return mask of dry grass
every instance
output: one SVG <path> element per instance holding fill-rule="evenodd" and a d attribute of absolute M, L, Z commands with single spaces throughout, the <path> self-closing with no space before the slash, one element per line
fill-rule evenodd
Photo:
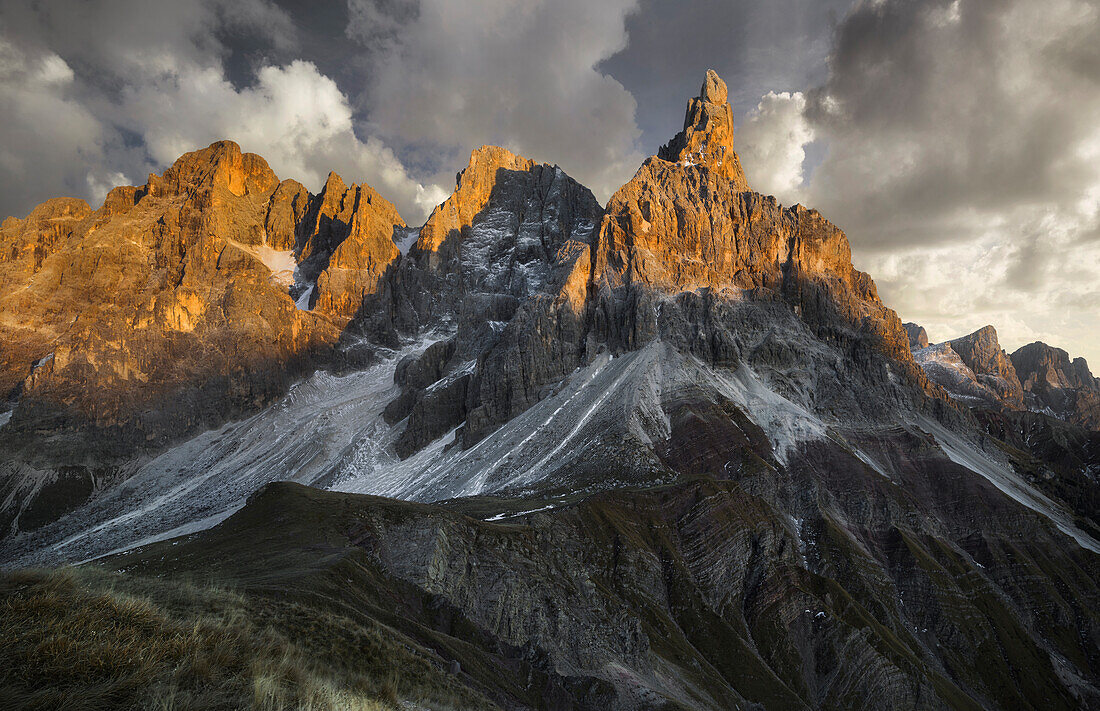
<path fill-rule="evenodd" d="M 470 708 L 469 700 L 449 689 L 453 682 L 379 629 L 366 629 L 347 620 L 295 605 L 248 597 L 226 589 L 157 579 L 134 578 L 89 568 L 48 571 L 21 571 L 0 575 L 0 708 L 91 710 L 110 709 L 252 709 L 265 711 L 346 709 L 360 711 L 398 708 L 399 699 L 434 699 L 431 708 Z M 308 629 L 308 639 L 297 633 Z"/>

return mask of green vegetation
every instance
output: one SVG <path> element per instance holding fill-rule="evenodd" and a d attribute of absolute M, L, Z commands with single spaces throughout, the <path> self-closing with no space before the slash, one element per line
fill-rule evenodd
<path fill-rule="evenodd" d="M 490 704 L 462 687 L 382 624 L 371 626 L 296 603 L 249 595 L 233 590 L 165 578 L 137 577 L 86 567 L 51 571 L 18 571 L 0 575 L 0 707 L 7 709 L 157 709 L 358 710 L 394 709 L 405 699 L 434 709 L 486 707 Z"/>

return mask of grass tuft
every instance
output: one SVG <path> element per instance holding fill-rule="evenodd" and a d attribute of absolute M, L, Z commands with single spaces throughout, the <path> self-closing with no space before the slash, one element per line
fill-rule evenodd
<path fill-rule="evenodd" d="M 402 700 L 430 701 L 434 708 L 467 708 L 469 700 L 453 693 L 442 670 L 435 679 L 428 663 L 418 657 L 416 683 L 403 685 L 400 666 L 409 662 L 413 654 L 397 639 L 388 639 L 382 627 L 356 630 L 362 648 L 349 664 L 348 650 L 317 651 L 309 641 L 294 637 L 304 618 L 315 632 L 345 638 L 354 622 L 324 612 L 219 588 L 174 580 L 133 577 L 91 567 L 48 571 L 24 570 L 0 574 L 0 707 L 13 710 L 58 709 L 97 711 L 108 709 L 249 709 L 261 711 L 352 709 L 362 711 L 400 708 Z"/>

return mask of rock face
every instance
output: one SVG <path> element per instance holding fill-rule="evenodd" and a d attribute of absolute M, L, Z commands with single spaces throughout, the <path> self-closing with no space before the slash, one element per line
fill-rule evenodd
<path fill-rule="evenodd" d="M 957 400 L 969 406 L 991 407 L 997 409 L 1019 410 L 1024 408 L 1023 390 L 1011 361 L 1000 347 L 996 331 L 992 326 L 986 326 L 966 336 L 929 347 L 923 328 L 910 323 L 907 327 L 910 337 L 911 347 L 915 347 L 914 358 L 931 380 L 942 387 Z M 922 336 L 926 345 L 919 346 Z"/>
<path fill-rule="evenodd" d="M 311 201 L 303 219 L 299 220 L 298 237 L 294 252 L 299 260 L 302 286 L 297 296 L 300 307 L 313 308 L 341 326 L 345 325 L 359 313 L 365 297 L 374 294 L 387 270 L 397 259 L 399 252 L 394 240 L 395 231 L 405 227 L 405 223 L 393 206 L 368 185 L 352 185 L 349 189 L 338 175 L 330 173 L 322 192 Z"/>
<path fill-rule="evenodd" d="M 53 200 L 38 207 L 24 220 L 9 219 L 3 224 L 3 276 L 9 287 L 0 297 L 5 332 L 0 387 L 20 403 L 8 427 L 18 431 L 104 431 L 122 451 L 128 446 L 159 446 L 173 438 L 251 410 L 282 394 L 292 378 L 324 361 L 324 355 L 398 253 L 392 239 L 394 228 L 405 226 L 393 207 L 367 186 L 345 187 L 335 174 L 316 198 L 294 181 L 280 181 L 259 156 L 242 153 L 235 143 L 223 142 L 183 156 L 161 176 L 151 175 L 146 186 L 116 188 L 94 213 L 83 201 Z M 316 279 L 315 312 L 296 307 L 291 294 L 300 280 Z"/>
<path fill-rule="evenodd" d="M 542 398 L 544 385 L 558 381 L 581 364 L 591 245 L 602 210 L 592 194 L 555 166 L 537 164 L 494 146 L 473 151 L 468 165 L 458 176 L 455 192 L 432 213 L 393 281 L 391 288 L 366 319 L 392 313 L 391 326 L 411 333 L 425 327 L 452 331 L 445 363 L 426 368 L 437 375 L 431 382 L 406 382 L 401 396 L 390 409 L 390 417 L 409 417 L 398 451 L 405 456 L 465 422 L 461 436 L 469 443 Z M 430 349 L 421 358 L 436 359 L 439 351 Z"/>
<path fill-rule="evenodd" d="M 80 203 L 45 203 L 24 220 L 5 221 L 3 242 L 17 242 L 1 266 L 8 289 L 0 296 L 0 313 L 4 313 L 4 383 L 18 390 L 18 405 L 5 431 L 18 437 L 46 429 L 56 438 L 72 432 L 74 457 L 90 443 L 104 444 L 108 451 L 162 443 L 265 403 L 284 391 L 289 379 L 337 334 L 331 325 L 295 308 L 285 288 L 294 262 L 267 242 L 265 227 L 294 201 L 260 157 L 242 153 L 235 144 L 221 143 L 182 157 L 161 176 L 150 176 L 147 186 L 116 188 L 97 212 Z M 97 458 L 106 453 L 95 445 Z"/>
<path fill-rule="evenodd" d="M 723 82 L 710 72 L 699 96 L 690 103 L 683 131 L 656 157 L 651 157 L 602 210 L 591 194 L 554 167 L 536 164 L 500 148 L 484 147 L 473 152 L 450 197 L 434 211 L 377 304 L 356 327 L 366 333 L 395 332 L 410 335 L 421 329 L 454 330 L 454 345 L 437 381 L 419 389 L 408 384 L 386 410 L 392 423 L 408 418 L 397 451 L 405 457 L 458 426 L 457 439 L 467 448 L 550 394 L 554 384 L 604 351 L 630 352 L 662 338 L 674 340 L 706 360 L 735 368 L 743 354 L 732 331 L 717 325 L 717 314 L 740 300 L 787 303 L 805 323 L 868 354 L 861 367 L 870 381 L 884 377 L 887 359 L 906 381 L 923 388 L 922 376 L 909 355 L 908 339 L 897 315 L 882 304 L 870 277 L 852 268 L 850 247 L 844 234 L 815 211 L 798 206 L 783 209 L 774 199 L 749 191 L 733 146 L 732 117 Z M 710 342 L 700 345 L 693 333 L 706 322 Z"/>
<path fill-rule="evenodd" d="M 1040 411 L 1047 411 L 1062 419 L 1092 430 L 1100 430 L 1100 381 L 1093 376 L 1085 360 L 1081 357 L 1071 360 L 1067 352 L 1038 341 L 1022 347 L 1011 355 L 1011 361 L 1020 377 L 1030 408 Z"/>
<path fill-rule="evenodd" d="M 734 126 L 732 109 L 728 101 L 727 86 L 714 70 L 708 70 L 698 97 L 689 100 L 683 130 L 659 150 L 658 157 L 666 161 L 688 165 L 701 165 L 730 181 L 740 190 L 749 190 L 740 161 L 733 148 L 733 132 Z"/>
<path fill-rule="evenodd" d="M 335 175 L 320 196 L 313 197 L 296 181 L 280 181 L 259 155 L 243 154 L 235 143 L 221 142 L 183 156 L 161 176 L 151 175 L 146 186 L 114 188 L 98 211 L 78 200 L 52 200 L 38 207 L 25 220 L 6 219 L 0 232 L 0 275 L 6 287 L 0 295 L 0 387 L 14 410 L 0 433 L 9 468 L 18 469 L 17 460 L 46 471 L 81 472 L 113 466 L 134 456 L 256 410 L 283 395 L 294 380 L 326 363 L 345 325 L 398 253 L 391 240 L 394 227 L 404 225 L 391 205 L 365 186 L 337 192 Z M 305 278 L 316 277 L 319 306 L 314 312 L 296 307 L 292 294 L 301 279 L 297 261 L 303 260 Z"/>
<path fill-rule="evenodd" d="M 971 334 L 948 342 L 961 359 L 978 377 L 982 384 L 991 389 L 1006 406 L 1013 409 L 1020 409 L 1023 405 L 1023 391 L 1013 365 L 1004 350 L 1000 347 L 996 331 L 993 326 L 986 326 Z"/>
<path fill-rule="evenodd" d="M 903 324 L 909 338 L 910 350 L 918 350 L 926 347 L 930 344 L 927 333 L 923 327 L 915 323 L 908 322 Z"/>
<path fill-rule="evenodd" d="M 995 329 L 990 325 L 964 337 L 934 345 L 920 345 L 925 330 L 914 324 L 906 324 L 914 357 L 929 379 L 942 387 L 953 397 L 965 405 L 1005 411 L 1033 411 L 1057 418 L 1089 430 L 1100 430 L 1100 382 L 1093 376 L 1083 358 L 1071 359 L 1065 351 L 1037 342 L 1024 346 L 1009 356 L 1000 347 Z"/>

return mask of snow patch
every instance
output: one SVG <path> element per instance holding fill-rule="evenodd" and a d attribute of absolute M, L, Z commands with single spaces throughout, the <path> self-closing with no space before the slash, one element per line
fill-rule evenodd
<path fill-rule="evenodd" d="M 53 360 L 55 354 L 51 353 L 35 361 L 32 365 L 32 373 L 36 371 L 52 360 Z"/>
<path fill-rule="evenodd" d="M 316 284 L 309 284 L 308 286 L 295 301 L 295 305 L 297 309 L 306 311 L 310 310 L 310 303 Z"/>
<path fill-rule="evenodd" d="M 293 250 L 279 251 L 264 245 L 257 248 L 254 253 L 271 272 L 271 279 L 282 285 L 288 287 L 294 284 L 297 265 Z"/>
<path fill-rule="evenodd" d="M 888 480 L 893 481 L 892 477 L 876 462 L 868 455 L 857 447 L 851 447 L 853 454 L 862 462 L 870 468 Z"/>
<path fill-rule="evenodd" d="M 290 480 L 317 486 L 329 485 L 364 441 L 384 446 L 397 436 L 382 418 L 383 407 L 399 393 L 392 379 L 398 360 L 434 342 L 434 334 L 391 353 L 371 368 L 341 377 L 321 371 L 294 385 L 282 400 L 254 416 L 203 433 L 165 451 L 142 466 L 125 481 L 55 522 L 32 533 L 36 553 L 14 562 L 20 565 L 47 564 L 86 559 L 210 527 L 227 517 L 254 492 L 271 481 Z M 401 464 L 392 452 L 383 458 L 386 466 Z M 442 442 L 433 452 L 443 450 Z"/>
<path fill-rule="evenodd" d="M 517 512 L 509 512 L 503 513 L 483 519 L 488 522 L 495 521 L 527 515 L 548 510 L 552 510 L 554 507 L 553 504 L 525 511 Z"/>
<path fill-rule="evenodd" d="M 394 231 L 393 238 L 394 243 L 402 255 L 407 254 L 410 248 L 415 244 L 419 237 L 420 228 L 399 228 Z"/>
<path fill-rule="evenodd" d="M 268 268 L 271 273 L 272 280 L 288 288 L 295 283 L 297 266 L 293 250 L 275 250 L 266 244 L 256 245 L 247 245 L 227 238 L 228 243 L 234 247 L 256 258 Z"/>

